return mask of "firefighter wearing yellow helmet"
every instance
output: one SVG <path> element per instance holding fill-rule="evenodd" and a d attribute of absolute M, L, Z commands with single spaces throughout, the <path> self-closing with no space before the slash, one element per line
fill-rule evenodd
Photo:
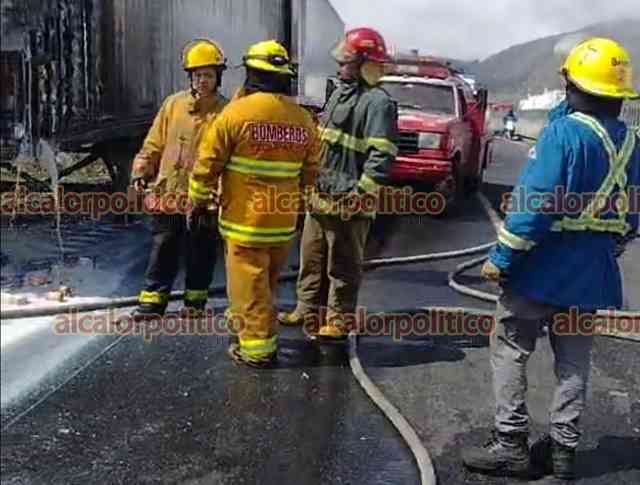
<path fill-rule="evenodd" d="M 223 51 L 213 40 L 196 39 L 186 45 L 182 52 L 182 66 L 189 78 L 189 88 L 171 95 L 165 99 L 142 146 L 133 163 L 132 182 L 137 191 L 146 191 L 145 207 L 153 215 L 151 220 L 153 240 L 143 288 L 139 296 L 139 305 L 133 316 L 140 319 L 154 318 L 165 312 L 183 251 L 185 247 L 186 273 L 184 307 L 187 314 L 202 314 L 206 304 L 216 258 L 215 249 L 218 236 L 215 211 L 205 211 L 197 218 L 189 219 L 188 179 L 196 159 L 199 142 L 206 127 L 212 121 L 228 102 L 219 92 L 226 61 Z"/>
<path fill-rule="evenodd" d="M 239 343 L 230 345 L 229 352 L 235 362 L 258 367 L 270 366 L 276 362 L 277 344 L 274 302 L 280 270 L 286 261 L 296 230 L 301 193 L 315 182 L 320 146 L 316 126 L 308 112 L 296 104 L 290 95 L 294 72 L 286 48 L 271 39 L 251 46 L 244 57 L 246 77 L 241 93 L 235 97 L 207 130 L 200 146 L 198 160 L 190 177 L 189 194 L 196 214 L 205 208 L 221 180 L 219 228 L 226 244 L 227 289 L 230 305 L 227 315 L 232 329 L 238 333 Z"/>
<path fill-rule="evenodd" d="M 638 236 L 637 188 L 640 184 L 640 136 L 619 119 L 623 100 L 637 97 L 629 54 L 619 43 L 605 38 L 592 38 L 576 45 L 560 69 L 566 83 L 566 100 L 550 113 L 549 123 L 541 135 L 514 190 L 512 201 L 525 200 L 525 206 L 513 206 L 498 234 L 498 242 L 481 271 L 485 278 L 500 283 L 503 291 L 497 306 L 497 325 L 492 347 L 496 409 L 493 437 L 485 446 L 463 451 L 463 461 L 469 468 L 493 474 L 527 475 L 531 463 L 559 479 L 574 479 L 576 450 L 581 436 L 579 425 L 586 401 L 594 327 L 584 326 L 575 322 L 594 322 L 596 309 L 620 309 L 624 303 L 618 259 L 630 241 Z M 526 364 L 535 347 L 541 327 L 546 321 L 554 354 L 557 383 L 549 412 L 549 434 L 528 449 L 529 419 L 525 397 L 527 391 Z"/>

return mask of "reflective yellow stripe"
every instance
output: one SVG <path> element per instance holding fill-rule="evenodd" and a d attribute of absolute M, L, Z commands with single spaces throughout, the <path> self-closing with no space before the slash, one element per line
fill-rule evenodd
<path fill-rule="evenodd" d="M 139 303 L 143 303 L 160 305 L 164 305 L 168 301 L 169 297 L 169 293 L 157 292 L 141 291 L 139 297 Z"/>
<path fill-rule="evenodd" d="M 572 218 L 566 217 L 552 225 L 551 231 L 581 231 L 612 232 L 624 235 L 631 229 L 626 220 L 629 208 L 627 189 L 628 178 L 626 173 L 628 165 L 636 146 L 636 137 L 632 130 L 628 129 L 624 143 L 619 153 L 606 130 L 597 119 L 582 113 L 573 113 L 570 117 L 584 124 L 593 130 L 601 140 L 609 156 L 609 172 L 595 196 L 578 218 Z M 621 193 L 627 197 L 627 203 L 618 208 L 618 216 L 613 219 L 600 219 L 597 214 L 605 207 L 607 199 L 611 196 L 616 185 L 618 185 Z"/>
<path fill-rule="evenodd" d="M 212 191 L 205 185 L 193 179 L 190 179 L 189 184 L 188 196 L 191 200 L 202 201 L 208 201 L 212 199 Z"/>
<path fill-rule="evenodd" d="M 601 140 L 602 140 L 606 150 L 609 153 L 610 159 L 616 159 L 617 151 L 614 144 L 605 128 L 594 118 L 582 113 L 578 112 L 570 114 L 570 117 L 585 124 L 593 129 Z"/>
<path fill-rule="evenodd" d="M 556 232 L 565 230 L 572 231 L 585 231 L 590 230 L 598 232 L 614 232 L 622 235 L 626 235 L 632 227 L 626 221 L 622 221 L 618 219 L 604 220 L 595 219 L 591 220 L 564 218 L 563 220 L 557 221 L 554 223 L 551 230 Z"/>
<path fill-rule="evenodd" d="M 383 152 L 388 153 L 396 157 L 398 153 L 398 148 L 392 142 L 387 139 L 383 138 L 368 138 L 366 141 L 368 146 L 372 146 L 379 150 Z"/>
<path fill-rule="evenodd" d="M 396 156 L 398 152 L 396 145 L 386 138 L 379 138 L 373 137 L 365 139 L 361 139 L 348 134 L 340 130 L 334 129 L 326 128 L 322 130 L 321 138 L 322 140 L 331 144 L 338 144 L 348 149 L 362 153 L 366 153 L 369 147 L 373 147 L 383 152 Z"/>
<path fill-rule="evenodd" d="M 620 152 L 616 153 L 615 145 L 606 131 L 595 118 L 580 113 L 575 113 L 570 115 L 575 119 L 587 125 L 600 137 L 610 157 L 610 170 L 601 187 L 598 191 L 598 196 L 591 201 L 585 211 L 586 214 L 593 216 L 601 209 L 606 202 L 606 198 L 610 196 L 616 183 L 620 186 L 621 192 L 625 190 L 627 182 L 626 168 L 635 148 L 635 141 L 636 139 L 632 130 L 627 130 L 627 134 L 622 148 Z"/>
<path fill-rule="evenodd" d="M 331 144 L 338 144 L 353 151 L 366 152 L 366 145 L 363 141 L 356 138 L 339 130 L 325 128 L 322 133 L 321 138 L 322 140 Z"/>
<path fill-rule="evenodd" d="M 358 183 L 359 187 L 363 189 L 365 192 L 369 193 L 376 194 L 382 186 L 376 182 L 370 177 L 365 174 L 364 173 Z"/>
<path fill-rule="evenodd" d="M 200 302 L 208 300 L 208 290 L 186 290 L 184 296 L 184 300 L 192 302 Z"/>
<path fill-rule="evenodd" d="M 244 157 L 233 156 L 229 164 L 226 165 L 226 169 L 242 173 L 269 177 L 286 178 L 295 178 L 299 176 L 302 168 L 302 162 L 293 162 L 273 161 L 253 159 Z"/>
<path fill-rule="evenodd" d="M 250 358 L 262 358 L 270 356 L 277 351 L 277 336 L 274 336 L 268 339 L 244 339 L 240 338 L 240 349 L 243 354 Z"/>
<path fill-rule="evenodd" d="M 501 226 L 498 232 L 498 241 L 503 244 L 515 250 L 524 251 L 528 251 L 535 247 L 535 243 L 520 237 L 514 234 L 509 232 L 504 226 Z"/>
<path fill-rule="evenodd" d="M 221 218 L 219 220 L 219 227 L 220 233 L 224 236 L 238 241 L 245 242 L 272 243 L 282 243 L 290 241 L 295 236 L 296 228 L 295 226 L 284 228 L 260 228 L 232 223 Z"/>

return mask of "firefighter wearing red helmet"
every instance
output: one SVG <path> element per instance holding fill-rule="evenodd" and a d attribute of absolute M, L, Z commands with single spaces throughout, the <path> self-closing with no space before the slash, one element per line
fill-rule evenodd
<path fill-rule="evenodd" d="M 330 339 L 344 340 L 354 319 L 361 280 L 365 244 L 377 206 L 377 196 L 380 188 L 388 183 L 388 174 L 396 155 L 397 108 L 395 102 L 378 84 L 384 73 L 384 63 L 390 61 L 383 37 L 375 29 L 359 28 L 347 32 L 330 53 L 339 65 L 340 86 L 333 92 L 321 117 L 321 137 L 324 147 L 320 170 L 313 192 L 310 196 L 301 239 L 301 260 L 297 286 L 298 305 L 293 312 L 279 315 L 279 322 L 284 325 L 302 325 L 320 340 Z"/>

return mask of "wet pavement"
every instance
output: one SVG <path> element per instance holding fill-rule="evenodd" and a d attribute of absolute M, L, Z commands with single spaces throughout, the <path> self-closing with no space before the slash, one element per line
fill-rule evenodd
<path fill-rule="evenodd" d="M 2 434 L 2 483 L 37 483 L 66 484 L 107 483 L 112 484 L 191 483 L 251 484 L 256 483 L 362 483 L 393 484 L 402 476 L 402 483 L 417 483 L 416 473 L 409 454 L 391 426 L 374 408 L 352 377 L 343 351 L 322 355 L 292 336 L 283 339 L 282 364 L 277 370 L 255 371 L 238 368 L 226 357 L 226 340 L 213 337 L 161 337 L 149 345 L 136 338 L 127 338 L 30 414 Z"/>
<path fill-rule="evenodd" d="M 282 483 L 339 484 L 419 484 L 415 461 L 402 439 L 352 378 L 344 347 L 320 348 L 305 341 L 300 329 L 282 329 L 279 368 L 260 372 L 237 367 L 226 357 L 226 336 L 163 336 L 146 344 L 141 337 L 97 337 L 71 343 L 68 336 L 33 336 L 2 350 L 3 396 L 2 417 L 1 476 L 2 484 L 278 484 Z M 370 376 L 415 427 L 434 460 L 440 484 L 505 484 L 513 482 L 465 472 L 459 461 L 461 447 L 482 443 L 491 424 L 493 400 L 486 338 L 412 336 L 404 338 L 362 337 L 360 344 L 361 361 Z M 585 437 L 580 450 L 580 481 L 585 484 L 640 484 L 640 364 L 637 343 L 599 337 L 596 343 L 589 404 L 584 420 Z M 494 241 L 495 232 L 477 199 L 470 199 L 445 218 L 382 218 L 376 223 L 367 252 L 368 258 L 451 251 Z M 371 312 L 431 306 L 465 306 L 493 311 L 493 304 L 462 296 L 447 286 L 448 274 L 469 257 L 375 269 L 366 274 L 359 303 Z M 123 278 L 116 294 L 129 297 L 139 290 L 148 252 L 149 235 L 141 224 L 110 238 L 103 235 L 98 251 Z M 549 344 L 542 338 L 530 365 L 530 406 L 535 437 L 544 430 L 553 381 Z M 486 194 L 495 203 L 518 175 L 526 148 L 506 143 L 496 165 L 487 172 Z M 475 270 L 458 278 L 461 283 L 494 292 L 498 289 L 484 282 Z M 291 302 L 295 296 L 292 281 L 281 285 L 281 302 Z M 224 282 L 224 267 L 218 263 L 215 284 Z M 637 275 L 639 261 L 635 257 L 626 263 Z M 290 265 L 297 264 L 297 255 L 292 253 Z M 25 379 L 30 384 L 15 389 Z"/>
<path fill-rule="evenodd" d="M 434 461 L 439 484 L 514 484 L 512 479 L 488 477 L 466 471 L 460 464 L 461 448 L 483 444 L 493 423 L 493 393 L 487 338 L 458 338 L 440 336 L 408 339 L 399 343 L 393 339 L 363 338 L 360 346 L 363 364 L 373 380 L 414 426 Z M 580 484 L 640 484 L 640 351 L 638 342 L 598 337 L 594 349 L 591 387 L 582 426 L 585 434 L 579 449 L 578 462 Z M 448 260 L 406 268 L 389 268 L 380 273 L 380 285 L 371 285 L 371 274 L 365 285 L 362 304 L 374 305 L 389 294 L 398 295 L 404 306 L 420 297 L 435 306 L 444 303 L 494 310 L 494 305 L 461 296 L 445 287 L 447 272 L 462 261 Z M 529 365 L 529 408 L 532 418 L 532 441 L 547 431 L 548 411 L 554 385 L 552 353 L 547 338 L 542 336 Z M 527 148 L 506 142 L 500 146 L 498 162 L 486 174 L 485 192 L 496 209 L 520 171 Z M 640 249 L 637 244 L 632 246 L 623 261 L 627 292 L 632 308 L 637 308 L 637 302 L 632 295 L 640 294 L 640 283 L 636 276 L 640 270 Z M 477 268 L 458 277 L 460 283 L 488 292 L 497 293 L 497 287 L 483 280 Z M 476 245 L 487 241 L 484 232 L 487 221 L 472 212 L 469 245 Z M 424 245 L 433 242 L 439 250 L 441 232 L 425 235 Z M 421 356 L 428 364 L 412 358 L 405 348 L 427 352 Z M 464 237 L 455 229 L 450 232 L 450 247 Z M 406 243 L 400 242 L 400 247 L 391 244 L 388 250 L 392 254 Z M 398 235 L 398 240 L 415 239 L 415 235 Z M 530 483 L 555 483 L 548 477 Z M 385 365 L 377 365 L 383 357 L 387 359 Z"/>

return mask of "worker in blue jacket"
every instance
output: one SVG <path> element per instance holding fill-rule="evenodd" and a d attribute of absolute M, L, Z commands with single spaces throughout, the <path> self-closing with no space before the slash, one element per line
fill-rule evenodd
<path fill-rule="evenodd" d="M 498 242 L 481 271 L 484 277 L 500 284 L 503 290 L 497 305 L 497 327 L 490 340 L 496 408 L 493 436 L 484 446 L 465 450 L 462 460 L 468 468 L 495 474 L 523 476 L 537 468 L 564 480 L 575 478 L 575 451 L 581 435 L 578 425 L 584 409 L 593 338 L 590 328 L 574 325 L 583 317 L 600 309 L 619 309 L 623 301 L 621 275 L 617 260 L 627 243 L 638 235 L 638 206 L 640 179 L 640 134 L 618 119 L 625 99 L 639 96 L 633 85 L 629 54 L 622 46 L 608 39 L 592 38 L 576 46 L 568 56 L 562 69 L 566 85 L 566 100 L 550 113 L 549 123 L 529 155 L 527 164 L 512 193 L 506 219 L 498 234 Z M 525 398 L 527 388 L 526 363 L 534 350 L 540 329 L 546 322 L 554 354 L 557 383 L 550 410 L 550 434 L 528 449 L 529 420 Z"/>

